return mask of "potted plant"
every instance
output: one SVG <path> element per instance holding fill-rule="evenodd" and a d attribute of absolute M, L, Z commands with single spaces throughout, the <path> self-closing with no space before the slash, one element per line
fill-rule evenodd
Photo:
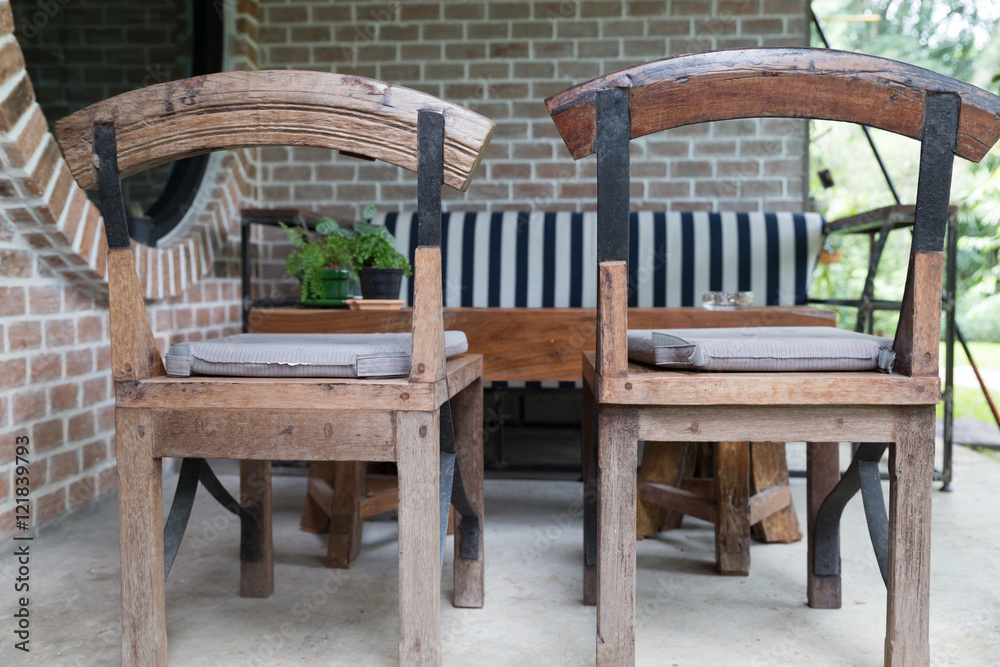
<path fill-rule="evenodd" d="M 412 275 L 412 268 L 407 258 L 395 249 L 395 240 L 391 233 L 383 226 L 373 225 L 368 222 L 375 214 L 375 207 L 371 204 L 364 209 L 364 222 L 354 224 L 354 234 L 349 240 L 351 252 L 351 262 L 358 275 L 363 299 L 395 300 L 399 298 L 402 277 Z"/>
<path fill-rule="evenodd" d="M 289 227 L 279 222 L 294 247 L 286 259 L 286 270 L 301 283 L 300 302 L 307 305 L 344 305 L 344 300 L 350 296 L 349 289 L 351 281 L 351 232 L 340 227 L 332 218 L 321 218 L 314 233 L 300 227 Z"/>

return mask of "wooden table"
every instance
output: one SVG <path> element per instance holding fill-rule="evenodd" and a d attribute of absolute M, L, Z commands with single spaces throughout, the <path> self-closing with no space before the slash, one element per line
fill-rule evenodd
<path fill-rule="evenodd" d="M 596 347 L 596 310 L 592 308 L 445 308 L 444 329 L 465 331 L 471 352 L 484 355 L 484 381 L 580 381 L 582 377 L 582 352 L 592 352 Z M 635 329 L 765 326 L 836 326 L 835 311 L 803 306 L 751 308 L 731 311 L 713 311 L 700 308 L 631 308 L 628 313 L 628 327 Z M 255 308 L 250 311 L 249 328 L 250 333 L 325 333 L 410 332 L 412 324 L 411 308 L 398 311 L 355 311 L 340 309 L 293 308 Z"/>

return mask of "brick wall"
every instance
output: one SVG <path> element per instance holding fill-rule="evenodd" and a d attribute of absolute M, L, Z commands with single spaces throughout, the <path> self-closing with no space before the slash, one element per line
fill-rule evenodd
<path fill-rule="evenodd" d="M 100 213 L 75 184 L 50 132 L 43 108 L 37 103 L 32 77 L 27 73 L 18 38 L 35 34 L 42 16 L 46 25 L 62 20 L 56 14 L 24 12 L 15 20 L 8 0 L 0 0 L 0 545 L 15 533 L 13 479 L 15 438 L 30 438 L 31 528 L 116 487 L 112 389 L 110 384 L 105 249 Z M 206 188 L 206 197 L 187 236 L 173 248 L 158 249 L 136 246 L 137 265 L 157 343 L 164 350 L 169 342 L 210 338 L 237 332 L 240 320 L 238 266 L 238 208 L 258 202 L 256 151 L 236 151 L 221 158 L 221 167 Z M 235 68 L 256 68 L 257 4 L 251 0 L 220 0 L 239 33 L 230 37 L 230 64 Z M 83 3 L 54 0 L 45 6 L 64 12 Z"/>
<path fill-rule="evenodd" d="M 594 158 L 572 163 L 542 105 L 543 98 L 601 74 L 662 57 L 711 49 L 771 45 L 802 45 L 809 42 L 804 0 L 710 0 L 515 2 L 308 2 L 297 0 L 262 0 L 262 67 L 312 69 L 359 74 L 422 90 L 476 110 L 498 122 L 488 156 L 468 194 L 447 193 L 449 209 L 578 209 L 595 207 Z M 746 120 L 671 131 L 633 142 L 633 207 L 687 210 L 802 210 L 805 193 L 804 165 L 806 128 L 802 121 Z M 268 204 L 316 206 L 348 218 L 372 200 L 385 209 L 413 205 L 412 178 L 389 166 L 357 162 L 321 150 L 280 148 L 263 151 L 263 194 Z"/>
<path fill-rule="evenodd" d="M 17 30 L 15 34 L 23 51 L 37 99 L 50 123 L 97 101 L 134 89 L 183 77 L 191 68 L 190 13 L 187 0 L 169 0 L 153 3 L 137 3 L 132 0 L 77 0 L 39 4 L 36 0 L 12 0 L 12 6 Z M 170 167 L 165 165 L 133 176 L 122 182 L 126 201 L 146 208 L 155 200 L 167 178 Z"/>

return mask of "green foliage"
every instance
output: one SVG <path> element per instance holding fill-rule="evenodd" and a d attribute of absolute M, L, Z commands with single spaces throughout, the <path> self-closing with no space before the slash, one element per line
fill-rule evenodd
<path fill-rule="evenodd" d="M 355 234 L 350 243 L 352 263 L 355 269 L 372 268 L 386 269 L 392 268 L 404 269 L 407 276 L 412 275 L 412 269 L 407 258 L 395 250 L 395 239 L 384 226 L 365 223 L 355 223 L 354 228 Z"/>
<path fill-rule="evenodd" d="M 289 227 L 280 222 L 294 248 L 286 259 L 286 271 L 300 281 L 301 287 L 300 300 L 305 301 L 311 299 L 322 299 L 322 269 L 351 269 L 351 233 L 341 228 L 336 222 L 329 218 L 322 218 L 316 228 L 316 234 L 311 234 L 307 229 L 300 227 Z"/>
<path fill-rule="evenodd" d="M 924 0 L 915 3 L 902 0 L 813 0 L 812 5 L 833 48 L 857 51 L 896 59 L 967 81 L 997 93 L 1000 76 L 1000 41 L 992 38 L 1000 27 L 1000 5 L 972 0 Z M 959 206 L 958 290 L 958 321 L 970 339 L 1000 341 L 1000 231 L 1000 155 L 995 149 L 979 166 L 956 159 L 952 204 Z M 831 220 L 895 203 L 861 129 L 847 124 L 813 121 L 810 132 L 810 189 L 817 209 Z M 842 263 L 817 268 L 814 296 L 853 299 L 860 295 L 867 271 L 868 241 L 865 235 L 842 235 L 829 238 L 829 243 L 844 254 Z M 904 204 L 915 202 L 919 142 L 873 129 L 872 135 Z M 878 299 L 899 299 L 909 253 L 910 233 L 902 230 L 891 233 L 876 279 L 875 294 Z M 892 334 L 896 314 L 887 312 L 876 312 L 876 329 L 880 334 Z M 825 190 L 816 175 L 822 168 L 830 171 L 836 184 Z M 855 310 L 845 308 L 841 326 L 853 326 Z M 867 14 L 882 18 L 877 21 L 850 21 L 847 17 Z M 814 32 L 813 45 L 821 45 Z"/>

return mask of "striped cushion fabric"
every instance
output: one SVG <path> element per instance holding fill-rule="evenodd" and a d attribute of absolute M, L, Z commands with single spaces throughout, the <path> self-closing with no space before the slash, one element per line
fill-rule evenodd
<path fill-rule="evenodd" d="M 805 303 L 815 262 L 823 243 L 825 220 L 818 213 L 725 213 L 633 212 L 630 217 L 630 307 L 674 307 L 699 305 L 705 291 L 753 291 L 755 305 L 795 305 Z M 442 245 L 444 304 L 448 307 L 596 307 L 596 212 L 507 212 L 443 212 Z M 381 213 L 373 222 L 384 225 L 395 235 L 397 249 L 413 260 L 417 241 L 415 212 Z M 495 382 L 491 386 L 528 387 L 573 386 L 577 383 Z M 404 279 L 403 299 L 412 306 L 412 282 Z"/>
<path fill-rule="evenodd" d="M 794 305 L 806 302 L 813 267 L 823 242 L 824 218 L 818 213 L 685 213 L 633 212 L 630 217 L 630 307 L 673 307 L 698 305 L 705 291 L 754 291 L 754 305 Z M 443 214 L 442 255 L 445 306 L 453 307 L 596 307 L 596 213 L 455 212 Z M 381 213 L 374 222 L 385 225 L 395 236 L 398 250 L 413 260 L 416 243 L 416 213 Z M 408 280 L 403 290 L 407 306 L 412 304 L 412 284 Z"/>

